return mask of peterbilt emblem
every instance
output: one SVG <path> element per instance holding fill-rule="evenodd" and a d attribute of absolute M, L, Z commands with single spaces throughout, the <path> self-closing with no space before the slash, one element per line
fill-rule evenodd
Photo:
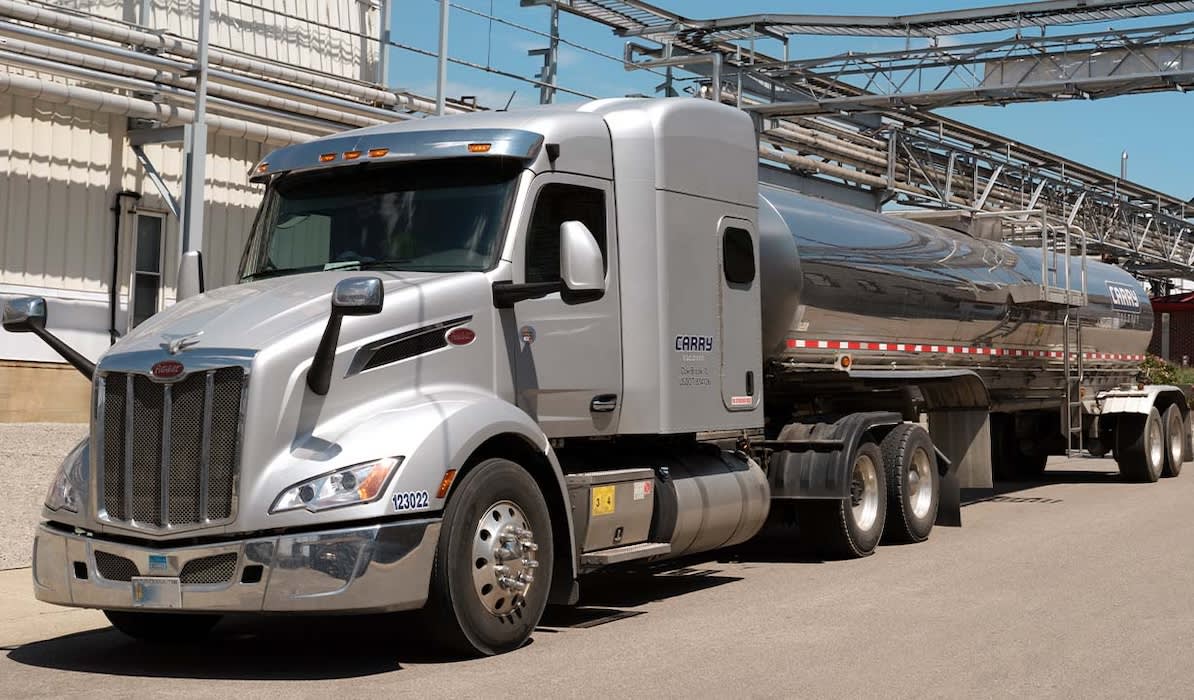
<path fill-rule="evenodd" d="M 172 379 L 177 377 L 183 373 L 184 367 L 182 363 L 172 360 L 163 360 L 153 365 L 150 370 L 151 373 L 154 377 L 162 379 Z"/>
<path fill-rule="evenodd" d="M 176 354 L 198 343 L 198 338 L 203 334 L 203 330 L 186 334 L 162 334 L 162 338 L 167 342 L 164 345 L 165 349 L 172 355 Z"/>

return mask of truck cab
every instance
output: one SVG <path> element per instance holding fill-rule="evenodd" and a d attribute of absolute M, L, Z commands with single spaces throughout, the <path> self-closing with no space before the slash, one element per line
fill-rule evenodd
<path fill-rule="evenodd" d="M 445 645 L 473 653 L 503 652 L 524 642 L 549 601 L 574 602 L 578 572 L 610 563 L 679 554 L 741 542 L 757 532 L 768 512 L 767 485 L 759 466 L 743 453 L 695 443 L 696 432 L 759 429 L 763 423 L 754 133 L 750 119 L 738 111 L 702 100 L 614 100 L 514 113 L 488 113 L 401 122 L 343 133 L 275 151 L 249 175 L 268 186 L 239 266 L 239 283 L 182 300 L 121 339 L 92 366 L 76 364 L 93 379 L 92 434 L 72 451 L 50 492 L 35 544 L 34 586 L 41 601 L 104 609 L 119 628 L 143 639 L 202 633 L 224 612 L 370 612 L 424 608 Z M 46 307 L 27 300 L 6 308 L 5 327 L 57 340 L 46 329 Z"/>

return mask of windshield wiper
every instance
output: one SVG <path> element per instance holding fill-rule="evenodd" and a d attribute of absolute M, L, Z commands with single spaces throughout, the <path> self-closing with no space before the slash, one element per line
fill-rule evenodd
<path fill-rule="evenodd" d="M 241 281 L 253 281 L 273 277 L 320 270 L 324 269 L 324 265 L 315 265 L 313 266 L 308 266 L 289 268 L 277 268 L 262 270 L 247 274 L 241 277 Z"/>
<path fill-rule="evenodd" d="M 381 260 L 361 261 L 359 264 L 359 269 L 364 270 L 371 270 L 384 269 L 398 265 L 409 264 L 413 262 L 414 258 L 407 258 L 405 259 L 395 259 Z"/>

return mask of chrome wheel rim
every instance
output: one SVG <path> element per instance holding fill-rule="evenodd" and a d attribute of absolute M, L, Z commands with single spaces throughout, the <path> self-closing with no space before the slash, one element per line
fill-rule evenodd
<path fill-rule="evenodd" d="M 1155 466 L 1159 466 L 1164 460 L 1163 454 L 1164 444 L 1161 425 L 1159 421 L 1149 421 L 1147 428 L 1147 437 L 1148 443 L 1147 447 L 1150 459 L 1150 465 Z"/>
<path fill-rule="evenodd" d="M 505 616 L 522 607 L 534 581 L 534 571 L 539 565 L 537 558 L 537 545 L 527 517 L 520 507 L 512 501 L 503 500 L 493 504 L 483 512 L 478 522 L 473 541 L 472 564 L 474 588 L 479 600 L 487 611 L 496 616 Z"/>
<path fill-rule="evenodd" d="M 878 473 L 876 463 L 866 454 L 857 457 L 852 470 L 851 489 L 851 502 L 854 521 L 861 530 L 868 531 L 872 529 L 877 521 L 880 496 L 878 486 Z"/>
<path fill-rule="evenodd" d="M 1183 441 L 1183 421 L 1179 419 L 1175 423 L 1173 420 L 1167 430 L 1169 457 L 1172 464 L 1181 465 L 1184 450 Z"/>
<path fill-rule="evenodd" d="M 912 514 L 917 518 L 925 518 L 930 511 L 933 489 L 933 479 L 931 461 L 926 451 L 922 448 L 916 448 L 912 456 L 907 474 L 908 494 Z"/>

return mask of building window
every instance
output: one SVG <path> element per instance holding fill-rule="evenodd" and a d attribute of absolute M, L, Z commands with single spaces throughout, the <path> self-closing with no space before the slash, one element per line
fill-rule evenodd
<path fill-rule="evenodd" d="M 539 192 L 529 228 L 526 247 L 526 283 L 560 281 L 560 225 L 567 221 L 579 221 L 585 224 L 594 237 L 602 253 L 604 263 L 606 256 L 606 229 L 604 192 L 594 188 L 557 183 L 544 186 Z"/>
<path fill-rule="evenodd" d="M 162 264 L 164 217 L 160 215 L 139 212 L 136 216 L 136 227 L 133 280 L 132 311 L 130 328 L 136 326 L 157 312 L 159 308 L 162 284 Z"/>

